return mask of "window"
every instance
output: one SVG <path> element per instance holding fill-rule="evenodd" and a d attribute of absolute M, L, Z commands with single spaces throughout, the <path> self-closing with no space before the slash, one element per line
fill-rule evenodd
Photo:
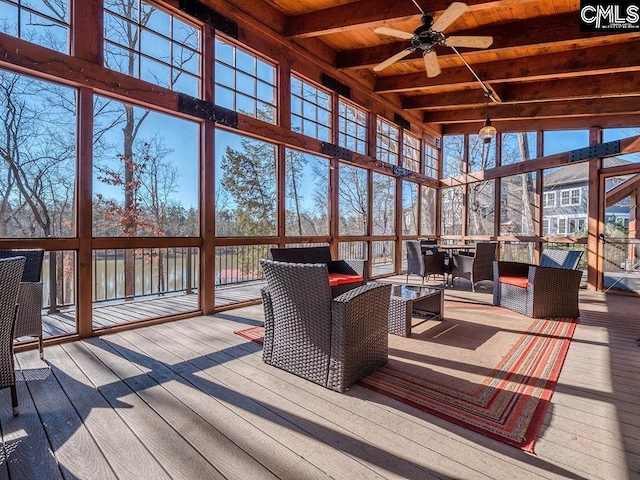
<path fill-rule="evenodd" d="M 97 97 L 94 121 L 94 131 L 102 133 L 95 136 L 93 156 L 93 234 L 97 237 L 111 236 L 138 237 L 182 237 L 198 235 L 199 231 L 199 187 L 199 125 L 195 122 L 129 105 L 102 97 Z"/>
<path fill-rule="evenodd" d="M 445 188 L 440 190 L 441 196 L 441 216 L 442 222 L 441 231 L 442 235 L 462 235 L 463 192 L 463 188 L 459 186 L 457 187 Z"/>
<path fill-rule="evenodd" d="M 542 235 L 549 235 L 550 233 L 549 229 L 550 225 L 550 219 L 547 218 L 542 220 Z"/>
<path fill-rule="evenodd" d="M 160 86 L 196 97 L 200 95 L 201 64 L 200 43 L 200 30 L 177 17 L 140 0 L 104 0 L 104 54 L 106 67 Z"/>
<path fill-rule="evenodd" d="M 567 229 L 567 222 L 566 218 L 559 218 L 558 221 L 558 229 L 557 233 L 560 235 L 565 235 L 567 232 L 566 227 Z"/>
<path fill-rule="evenodd" d="M 403 167 L 415 172 L 420 172 L 420 139 L 414 135 L 404 132 L 403 139 Z"/>
<path fill-rule="evenodd" d="M 276 67 L 224 40 L 216 36 L 215 43 L 215 104 L 273 124 L 277 122 Z"/>
<path fill-rule="evenodd" d="M 376 154 L 376 158 L 385 162 L 396 165 L 398 164 L 399 146 L 399 129 L 390 123 L 380 118 L 377 119 Z"/>
<path fill-rule="evenodd" d="M 426 186 L 421 186 L 421 202 L 422 206 L 421 215 L 421 228 L 420 235 L 435 235 L 436 231 L 436 200 L 437 190 Z"/>
<path fill-rule="evenodd" d="M 561 130 L 559 131 L 544 131 L 543 138 L 544 151 L 543 154 L 545 156 L 557 153 L 564 152 L 588 146 L 589 144 L 589 130 Z"/>
<path fill-rule="evenodd" d="M 583 218 L 573 218 L 568 220 L 568 230 L 567 234 L 586 234 L 586 220 Z"/>
<path fill-rule="evenodd" d="M 529 160 L 537 157 L 537 132 L 511 132 L 501 134 L 501 165 L 507 165 Z"/>
<path fill-rule="evenodd" d="M 367 235 L 368 205 L 368 173 L 366 169 L 343 163 L 339 164 L 339 189 L 338 204 L 339 226 L 339 235 Z"/>
<path fill-rule="evenodd" d="M 476 172 L 494 168 L 496 165 L 496 142 L 485 143 L 476 135 L 468 135 L 468 172 Z"/>
<path fill-rule="evenodd" d="M 424 153 L 424 174 L 430 177 L 434 178 L 438 178 L 438 149 L 428 144 L 425 144 Z"/>
<path fill-rule="evenodd" d="M 418 184 L 407 181 L 402 181 L 402 235 L 418 235 L 418 220 L 417 216 L 418 212 Z"/>
<path fill-rule="evenodd" d="M 338 130 L 338 138 L 339 146 L 363 154 L 367 155 L 368 125 L 368 112 L 340 99 L 339 103 Z"/>
<path fill-rule="evenodd" d="M 464 150 L 464 135 L 447 135 L 443 137 L 443 165 L 442 178 L 454 177 L 463 174 Z"/>
<path fill-rule="evenodd" d="M 555 207 L 556 205 L 556 192 L 544 192 L 543 195 L 543 207 Z"/>
<path fill-rule="evenodd" d="M 536 207 L 535 196 L 536 173 L 533 172 L 501 178 L 501 194 L 500 199 L 501 217 L 500 235 L 533 235 L 534 231 L 534 215 Z"/>
<path fill-rule="evenodd" d="M 495 206 L 495 180 L 489 180 L 481 182 L 475 182 L 468 185 L 467 196 L 468 200 L 467 211 L 467 234 L 472 235 L 492 235 L 494 230 Z"/>
<path fill-rule="evenodd" d="M 564 206 L 575 205 L 579 205 L 581 197 L 581 192 L 579 188 L 575 188 L 573 189 L 569 189 L 560 191 L 560 205 Z"/>
<path fill-rule="evenodd" d="M 395 199 L 396 181 L 394 177 L 378 173 L 373 173 L 373 198 L 372 203 L 373 235 L 391 235 L 395 234 Z"/>
<path fill-rule="evenodd" d="M 0 0 L 0 31 L 7 34 L 66 54 L 70 53 L 70 44 L 69 40 L 70 30 L 69 5 L 67 0 L 59 0 L 54 2 L 15 0 Z"/>
<path fill-rule="evenodd" d="M 329 231 L 329 161 L 325 158 L 291 149 L 285 149 L 285 225 L 286 235 L 293 236 L 310 236 L 327 235 Z"/>
<path fill-rule="evenodd" d="M 603 142 L 605 143 L 638 135 L 640 132 L 640 126 L 636 126 L 631 128 L 613 128 L 603 129 Z M 616 156 L 603 159 L 603 167 L 607 168 L 630 162 L 636 163 L 640 162 L 640 152 L 617 155 Z"/>
<path fill-rule="evenodd" d="M 215 200 L 216 236 L 248 236 L 271 236 L 277 234 L 277 200 L 276 177 L 277 148 L 275 145 L 221 129 L 216 129 L 215 143 L 216 147 L 215 172 L 216 183 Z"/>
<path fill-rule="evenodd" d="M 0 70 L 0 159 L 0 202 L 3 211 L 0 217 L 1 238 L 70 237 L 76 234 L 75 200 L 76 196 L 76 90 L 6 71 Z"/>
<path fill-rule="evenodd" d="M 331 94 L 312 85 L 294 76 L 291 76 L 291 126 L 292 130 L 325 142 L 331 142 L 332 125 Z"/>

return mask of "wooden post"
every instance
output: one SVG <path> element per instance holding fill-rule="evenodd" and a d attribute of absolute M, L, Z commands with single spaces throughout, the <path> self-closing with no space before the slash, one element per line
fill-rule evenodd
<path fill-rule="evenodd" d="M 589 160 L 588 181 L 588 207 L 587 226 L 588 230 L 587 239 L 587 290 L 596 290 L 601 287 L 602 279 L 603 254 L 602 247 L 598 240 L 598 233 L 602 232 L 604 223 L 604 182 L 599 181 L 599 171 L 602 167 L 603 162 L 601 158 L 598 158 Z M 601 128 L 591 128 L 589 131 L 589 144 L 594 145 L 602 143 L 603 133 Z"/>
<path fill-rule="evenodd" d="M 77 264 L 77 284 L 76 321 L 78 334 L 82 337 L 90 336 L 93 330 L 92 325 L 92 286 L 93 282 L 92 245 L 92 189 L 93 175 L 92 171 L 93 153 L 93 93 L 89 88 L 79 88 L 78 93 L 78 110 L 77 175 L 77 191 L 76 198 L 85 200 L 76 202 L 77 214 L 77 233 L 79 241 Z M 50 262 L 55 253 L 50 252 Z M 50 294 L 55 295 L 56 291 Z"/>
<path fill-rule="evenodd" d="M 205 315 L 213 313 L 215 309 L 215 274 L 216 270 L 215 259 L 216 238 L 215 233 L 215 186 L 215 123 L 206 120 L 201 123 L 200 134 L 200 209 L 200 236 L 203 242 L 200 249 L 198 297 L 200 308 Z M 204 83 L 202 94 L 204 100 L 213 101 L 215 80 L 214 75 L 215 71 L 214 30 L 208 25 L 203 25 L 203 78 L 211 80 Z"/>

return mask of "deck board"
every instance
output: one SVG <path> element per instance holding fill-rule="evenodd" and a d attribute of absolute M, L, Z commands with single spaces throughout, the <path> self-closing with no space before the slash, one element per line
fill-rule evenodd
<path fill-rule="evenodd" d="M 70 475 L 74 478 L 118 479 L 107 460 L 86 427 L 75 408 L 46 364 L 40 361 L 39 356 L 30 351 L 30 355 L 20 356 L 20 366 L 28 387 L 30 395 L 45 430 L 51 449 L 54 453 L 56 460 L 65 476 Z"/>
<path fill-rule="evenodd" d="M 18 382 L 21 415 L 11 416 L 9 389 L 0 390 L 0 430 L 9 459 L 0 462 L 0 477 L 14 480 L 41 478 L 256 478 L 312 479 L 319 478 L 376 478 L 615 479 L 640 479 L 640 410 L 637 394 L 640 389 L 640 348 L 635 344 L 640 335 L 640 315 L 635 298 L 606 296 L 593 292 L 582 292 L 583 306 L 591 310 L 580 319 L 533 455 L 488 438 L 357 385 L 341 395 L 262 363 L 261 347 L 232 332 L 262 322 L 261 305 L 126 331 L 45 348 L 50 372 L 34 350 L 17 354 L 27 379 Z M 448 290 L 448 297 L 485 303 L 487 295 Z M 182 297 L 183 308 L 191 299 Z"/>

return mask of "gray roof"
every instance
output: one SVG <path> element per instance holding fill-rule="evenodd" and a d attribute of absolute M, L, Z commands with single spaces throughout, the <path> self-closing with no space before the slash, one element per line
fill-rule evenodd
<path fill-rule="evenodd" d="M 588 174 L 589 162 L 585 161 L 574 165 L 570 165 L 557 168 L 552 172 L 544 176 L 544 186 L 547 187 L 580 183 L 584 183 L 588 181 Z M 611 157 L 606 159 L 607 167 L 611 167 L 626 164 L 632 163 L 634 162 L 616 157 Z"/>

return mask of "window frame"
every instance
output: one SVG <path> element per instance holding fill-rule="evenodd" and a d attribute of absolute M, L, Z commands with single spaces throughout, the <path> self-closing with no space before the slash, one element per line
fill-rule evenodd
<path fill-rule="evenodd" d="M 338 144 L 339 146 L 367 156 L 368 150 L 369 118 L 370 112 L 361 108 L 354 103 L 350 102 L 339 96 L 338 109 Z M 345 110 L 351 109 L 357 112 L 355 121 L 350 119 L 345 115 L 343 115 L 343 105 Z M 348 138 L 355 142 L 356 148 L 355 150 L 348 148 Z M 354 125 L 356 136 L 350 135 L 348 125 Z M 359 114 L 363 114 L 365 118 L 364 123 L 358 123 Z M 362 128 L 365 135 L 361 138 L 358 134 Z M 359 148 L 362 143 L 363 149 Z M 342 128 L 343 124 L 345 128 Z"/>
<path fill-rule="evenodd" d="M 113 10 L 109 9 L 105 1 L 102 9 L 103 21 L 102 45 L 105 53 L 103 57 L 103 64 L 105 68 L 133 77 L 176 92 L 188 93 L 174 88 L 175 84 L 174 74 L 177 70 L 180 75 L 185 74 L 197 80 L 197 92 L 196 97 L 202 98 L 203 84 L 203 36 L 202 27 L 185 16 L 181 16 L 154 3 L 143 0 L 135 0 L 138 7 L 138 19 L 128 18 Z M 119 43 L 115 40 L 106 37 L 106 19 L 109 14 L 119 21 L 125 22 L 137 29 L 138 33 L 135 48 Z M 170 36 L 141 24 L 139 17 L 143 5 L 152 8 L 168 16 L 170 23 Z M 128 73 L 107 65 L 108 49 L 109 45 L 135 56 L 135 74 Z M 162 60 L 151 54 L 142 51 L 142 35 L 145 31 L 168 42 L 170 47 L 169 60 Z M 161 65 L 169 70 L 169 84 L 165 86 L 143 77 L 142 59 L 148 60 Z M 174 19 L 179 21 L 193 28 L 198 33 L 197 44 L 197 50 L 174 39 Z M 187 69 L 174 65 L 174 54 L 176 46 L 189 51 L 197 56 L 198 71 L 197 75 Z"/>
<path fill-rule="evenodd" d="M 547 192 L 543 192 L 543 207 L 555 207 L 556 205 L 556 191 L 551 191 Z"/>
<path fill-rule="evenodd" d="M 5 0 L 6 4 L 12 6 L 17 9 L 17 15 L 16 36 L 9 33 L 6 34 L 45 48 L 51 48 L 45 45 L 25 39 L 21 34 L 22 30 L 22 17 L 25 12 L 28 14 L 33 14 L 55 24 L 55 26 L 65 29 L 67 34 L 66 44 L 66 48 L 64 51 L 60 50 L 53 50 L 69 55 L 71 54 L 72 16 L 72 0 L 66 0 L 66 23 L 43 12 L 29 6 L 25 6 L 23 3 L 24 0 Z"/>
<path fill-rule="evenodd" d="M 394 165 L 398 165 L 400 153 L 400 144 L 399 140 L 400 136 L 400 128 L 383 118 L 378 116 L 376 120 L 376 159 Z M 394 148 L 395 145 L 395 151 L 384 146 L 384 142 L 382 142 L 382 138 L 387 139 L 387 144 Z M 395 138 L 391 135 L 395 131 Z"/>
<path fill-rule="evenodd" d="M 421 151 L 422 143 L 420 137 L 404 130 L 403 133 L 402 166 L 414 172 L 419 173 L 421 170 Z"/>
<path fill-rule="evenodd" d="M 580 205 L 582 196 L 580 188 L 573 188 L 567 189 L 560 190 L 560 206 L 571 206 Z M 565 202 L 565 193 L 566 195 L 567 202 Z"/>
<path fill-rule="evenodd" d="M 278 84 L 277 63 L 267 58 L 249 50 L 221 35 L 216 34 L 214 38 L 214 70 L 220 65 L 233 71 L 232 88 L 218 81 L 218 75 L 214 74 L 214 104 L 219 105 L 216 101 L 218 97 L 217 93 L 218 89 L 223 89 L 231 92 L 233 100 L 233 106 L 232 110 L 260 120 L 267 121 L 257 117 L 258 107 L 260 103 L 272 107 L 273 116 L 272 121 L 266 123 L 278 124 L 279 113 L 278 108 Z M 222 42 L 233 49 L 234 65 L 231 65 L 224 61 L 218 58 L 217 51 L 218 42 Z M 238 50 L 243 54 L 255 58 L 254 71 L 250 72 L 238 67 L 236 62 Z M 252 96 L 243 91 L 239 91 L 237 87 L 238 81 L 238 73 L 253 79 L 253 94 Z M 262 62 L 273 69 L 273 75 L 274 83 L 272 84 L 261 78 L 258 73 L 258 62 Z M 237 107 L 238 103 L 238 95 L 251 99 L 254 107 L 254 114 L 239 111 Z M 274 89 L 273 103 L 272 104 L 259 97 L 259 86 L 262 84 Z"/>
<path fill-rule="evenodd" d="M 297 123 L 293 118 L 300 118 L 301 129 L 298 133 L 321 141 L 332 142 L 333 128 L 333 92 L 323 88 L 299 74 L 292 71 L 290 77 L 290 104 L 291 130 L 295 132 L 294 127 Z M 312 88 L 315 101 L 311 101 L 304 98 L 305 86 Z M 305 104 L 312 105 L 315 112 L 314 118 L 305 116 Z M 327 107 L 325 108 L 318 103 L 319 92 L 327 96 Z M 301 94 L 294 92 L 293 83 L 294 79 L 301 83 Z M 326 117 L 329 119 L 329 124 L 325 125 L 319 117 L 320 112 L 325 112 Z M 300 109 L 300 113 L 294 113 L 294 99 L 299 99 Z M 313 125 L 313 131 L 314 135 L 309 134 L 306 130 L 305 126 L 309 124 Z M 319 132 L 326 130 L 326 138 L 320 136 Z"/>

